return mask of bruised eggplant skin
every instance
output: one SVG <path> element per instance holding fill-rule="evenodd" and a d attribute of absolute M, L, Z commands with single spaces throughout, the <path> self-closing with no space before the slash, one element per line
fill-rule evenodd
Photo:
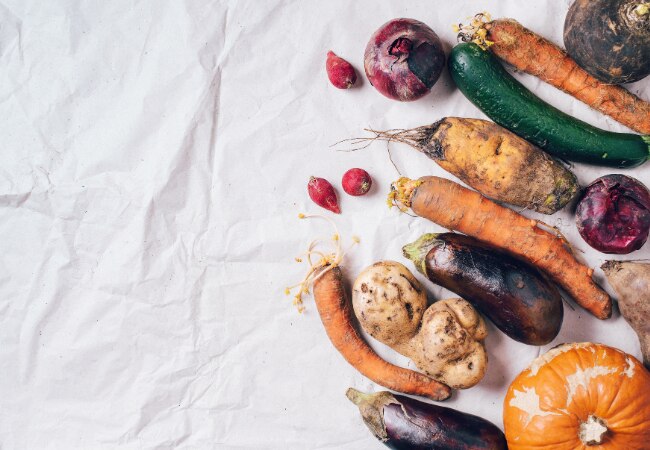
<path fill-rule="evenodd" d="M 433 282 L 456 293 L 471 303 L 494 323 L 500 330 L 513 339 L 529 345 L 543 345 L 552 341 L 558 335 L 563 319 L 563 308 L 561 296 L 557 288 L 535 268 L 524 262 L 516 259 L 483 242 L 468 236 L 452 233 L 424 235 L 420 240 L 404 247 L 404 255 L 414 261 L 418 270 Z"/>
<path fill-rule="evenodd" d="M 452 409 L 419 401 L 405 396 L 395 395 L 385 391 L 372 394 L 364 394 L 349 388 L 347 395 L 360 409 L 364 420 L 375 436 L 391 449 L 403 450 L 498 450 L 507 449 L 505 437 L 502 431 L 492 423 L 479 417 Z"/>

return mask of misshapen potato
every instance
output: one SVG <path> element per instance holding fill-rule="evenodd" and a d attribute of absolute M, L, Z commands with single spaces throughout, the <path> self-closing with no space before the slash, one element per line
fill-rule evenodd
<path fill-rule="evenodd" d="M 485 374 L 487 367 L 487 355 L 482 341 L 487 335 L 487 330 L 481 315 L 466 301 L 459 298 L 438 301 L 426 309 L 426 294 L 422 286 L 407 268 L 399 263 L 391 261 L 381 261 L 367 268 L 356 279 L 353 288 L 353 309 L 364 330 L 376 339 L 413 360 L 420 369 L 433 378 L 454 388 L 463 389 L 477 384 Z"/>
<path fill-rule="evenodd" d="M 477 384 L 483 377 L 487 369 L 487 355 L 483 342 L 487 334 L 487 328 L 483 319 L 470 303 L 460 298 L 453 298 L 439 301 L 430 306 L 424 315 L 420 332 L 406 346 L 404 354 L 412 359 L 420 369 L 435 379 L 443 382 L 453 388 L 464 389 Z"/>
<path fill-rule="evenodd" d="M 353 307 L 356 315 L 364 330 L 377 340 L 391 346 L 410 339 L 418 332 L 427 303 L 426 293 L 418 281 L 406 267 L 399 263 L 391 261 L 380 261 L 365 269 L 357 278 L 353 287 Z"/>

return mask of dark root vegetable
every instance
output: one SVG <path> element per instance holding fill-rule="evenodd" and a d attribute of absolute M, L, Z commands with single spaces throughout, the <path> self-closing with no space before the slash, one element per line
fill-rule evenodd
<path fill-rule="evenodd" d="M 605 262 L 601 267 L 609 283 L 617 295 L 617 301 L 621 314 L 634 330 L 638 336 L 645 366 L 650 370 L 650 263 L 630 261 L 617 261 L 611 260 Z"/>
<path fill-rule="evenodd" d="M 436 33 L 424 23 L 411 19 L 400 18 L 392 20 L 386 23 L 373 34 L 366 48 L 364 58 L 364 66 L 366 74 L 370 82 L 380 93 L 389 98 L 401 101 L 413 101 L 427 94 L 440 76 L 445 63 L 445 55 L 440 41 Z"/>
<path fill-rule="evenodd" d="M 372 180 L 369 174 L 365 170 L 358 168 L 354 168 L 346 171 L 342 178 L 342 186 L 344 191 L 350 195 L 355 196 L 361 196 L 366 194 L 370 189 L 372 185 Z"/>
<path fill-rule="evenodd" d="M 352 65 L 347 61 L 338 56 L 331 51 L 327 52 L 326 69 L 330 82 L 336 87 L 340 89 L 350 89 L 355 83 L 357 78 L 356 73 Z"/>
<path fill-rule="evenodd" d="M 568 53 L 584 70 L 603 82 L 614 84 L 626 83 L 640 80 L 650 74 L 650 0 L 576 0 L 569 9 L 564 26 L 564 43 Z"/>
<path fill-rule="evenodd" d="M 646 241 L 650 230 L 650 192 L 642 183 L 631 177 L 623 175 L 606 175 L 596 180 L 586 188 L 584 194 L 577 207 L 576 216 L 578 230 L 585 241 L 592 247 L 604 253 L 619 254 L 627 254 L 641 248 Z"/>
<path fill-rule="evenodd" d="M 311 199 L 318 205 L 328 210 L 338 214 L 341 212 L 338 204 L 338 200 L 333 186 L 325 179 L 311 176 L 309 180 L 308 185 L 308 193 Z"/>

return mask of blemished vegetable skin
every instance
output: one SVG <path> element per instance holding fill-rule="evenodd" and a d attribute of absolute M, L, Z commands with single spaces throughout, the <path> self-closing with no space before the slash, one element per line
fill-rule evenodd
<path fill-rule="evenodd" d="M 446 117 L 433 124 L 412 129 L 393 132 L 374 131 L 376 139 L 405 143 L 428 156 L 444 169 L 489 198 L 546 214 L 553 214 L 562 208 L 578 194 L 579 187 L 576 177 L 567 169 L 539 148 L 493 122 L 477 119 Z"/>
<path fill-rule="evenodd" d="M 416 100 L 427 94 L 440 76 L 445 64 L 445 54 L 440 40 L 436 33 L 427 25 L 419 21 L 406 18 L 399 18 L 390 21 L 381 26 L 371 37 L 366 47 L 364 55 L 364 64 L 365 72 L 370 83 L 382 94 L 391 99 L 402 101 L 411 101 Z"/>
<path fill-rule="evenodd" d="M 323 178 L 311 176 L 308 183 L 307 188 L 308 194 L 312 201 L 323 208 L 340 215 L 340 209 L 335 191 L 330 182 Z"/>
<path fill-rule="evenodd" d="M 487 329 L 483 320 L 476 310 L 464 299 L 449 299 L 439 301 L 427 308 L 426 293 L 412 273 L 402 264 L 392 261 L 380 261 L 363 270 L 354 282 L 352 302 L 355 314 L 364 330 L 374 338 L 413 360 L 417 367 L 433 378 L 453 388 L 464 389 L 473 386 L 482 379 L 487 369 L 487 355 L 482 341 L 487 335 Z"/>
<path fill-rule="evenodd" d="M 419 282 L 406 267 L 396 261 L 379 261 L 364 269 L 357 277 L 353 285 L 352 294 L 352 303 L 355 314 L 363 329 L 376 339 L 390 346 L 408 341 L 417 334 L 421 326 L 423 316 L 427 306 L 427 297 L 426 292 Z"/>
<path fill-rule="evenodd" d="M 348 362 L 362 374 L 374 382 L 389 389 L 407 394 L 424 396 L 439 401 L 447 399 L 451 394 L 450 388 L 423 374 L 390 364 L 376 354 L 358 333 L 354 325 L 353 312 L 344 287 L 341 269 L 337 266 L 328 270 L 315 279 L 313 286 L 313 295 L 321 319 L 328 336 L 335 347 Z"/>
<path fill-rule="evenodd" d="M 650 192 L 644 184 L 634 178 L 618 174 L 611 174 L 599 178 L 592 182 L 586 189 L 576 208 L 576 222 L 578 230 L 583 239 L 592 247 L 604 253 L 617 254 L 627 254 L 639 249 L 643 246 L 647 239 L 650 231 Z"/>
<path fill-rule="evenodd" d="M 347 61 L 341 58 L 331 51 L 327 52 L 326 67 L 326 71 L 329 79 L 332 84 L 339 89 L 350 89 L 355 83 L 357 78 L 356 73 L 352 65 Z"/>
<path fill-rule="evenodd" d="M 510 75 L 497 60 L 494 56 L 474 43 L 460 43 L 452 49 L 449 59 L 449 69 L 452 77 L 461 92 L 489 117 L 497 123 L 553 155 L 567 160 L 612 167 L 632 167 L 642 164 L 650 155 L 650 137 L 626 133 L 614 133 L 597 128 L 568 115 L 541 100 Z"/>
<path fill-rule="evenodd" d="M 393 394 L 385 391 L 372 394 L 366 394 L 351 388 L 345 394 L 358 407 L 364 421 L 375 437 L 391 449 L 401 450 L 426 449 L 471 450 L 507 450 L 504 433 L 492 423 L 482 418 L 453 409 L 419 401 L 408 397 Z"/>
<path fill-rule="evenodd" d="M 564 43 L 568 53 L 587 71 L 597 78 L 607 83 L 618 84 L 637 81 L 650 74 L 650 2 L 642 0 L 576 0 L 570 7 L 565 20 L 564 31 Z"/>
<path fill-rule="evenodd" d="M 366 170 L 358 168 L 352 168 L 344 173 L 341 183 L 344 191 L 348 194 L 354 196 L 362 196 L 368 193 L 372 185 L 372 179 Z"/>
<path fill-rule="evenodd" d="M 497 57 L 523 72 L 530 74 L 571 95 L 589 106 L 637 132 L 650 135 L 650 103 L 643 100 L 622 87 L 602 82 L 584 70 L 562 49 L 550 41 L 528 29 L 513 19 L 498 19 L 480 24 L 470 38 L 487 40 L 490 44 L 488 50 Z M 487 31 L 485 37 L 481 38 L 477 32 L 482 29 Z M 573 4 L 584 3 L 595 4 L 592 0 L 586 2 L 577 2 Z M 650 61 L 650 56 L 645 60 Z"/>
<path fill-rule="evenodd" d="M 636 358 L 617 349 L 594 343 L 562 344 L 534 360 L 511 384 L 505 397 L 503 417 L 506 438 L 509 450 L 571 450 L 592 448 L 602 450 L 647 450 L 650 439 L 650 374 Z"/>
<path fill-rule="evenodd" d="M 645 366 L 650 369 L 650 263 L 627 261 L 607 261 L 601 267 L 606 276 L 609 283 L 614 289 L 618 297 L 618 305 L 622 315 L 634 330 L 638 336 Z"/>
<path fill-rule="evenodd" d="M 563 308 L 561 296 L 557 288 L 533 267 L 489 245 L 469 236 L 452 233 L 426 234 L 414 242 L 403 247 L 404 256 L 412 260 L 418 270 L 431 281 L 459 295 L 473 304 L 481 313 L 489 318 L 497 327 L 511 338 L 529 345 L 544 345 L 552 341 L 559 333 L 563 318 Z"/>
<path fill-rule="evenodd" d="M 423 177 L 417 180 L 402 178 L 393 183 L 389 201 L 397 203 L 402 208 L 411 208 L 416 215 L 430 220 L 450 230 L 455 230 L 488 243 L 530 263 L 545 273 L 571 296 L 577 303 L 600 319 L 608 319 L 611 315 L 612 303 L 610 297 L 592 279 L 593 270 L 578 262 L 565 242 L 560 237 L 545 230 L 539 222 L 527 218 L 505 207 L 496 204 L 478 193 L 447 179 L 436 177 Z"/>

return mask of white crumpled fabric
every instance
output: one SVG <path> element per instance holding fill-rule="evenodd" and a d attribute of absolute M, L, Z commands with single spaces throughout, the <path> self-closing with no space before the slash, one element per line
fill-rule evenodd
<path fill-rule="evenodd" d="M 446 116 L 485 117 L 456 90 L 445 72 L 430 95 L 414 103 L 399 103 L 380 96 L 363 76 L 362 55 L 368 38 L 378 26 L 395 17 L 414 17 L 434 27 L 449 49 L 456 41 L 451 25 L 485 8 L 496 17 L 510 16 L 559 44 L 568 1 L 346 2 L 162 1 L 43 1 L 3 0 L 0 4 L 0 154 L 0 231 L 1 235 L 0 338 L 0 447 L 4 449 L 381 449 L 343 393 L 350 385 L 367 392 L 381 389 L 351 368 L 329 343 L 312 300 L 306 299 L 306 313 L 298 314 L 283 290 L 301 278 L 307 267 L 294 261 L 313 237 L 332 234 L 325 221 L 299 221 L 298 212 L 324 213 L 307 198 L 306 185 L 309 175 L 323 176 L 339 186 L 343 171 L 358 166 L 370 171 L 376 185 L 367 197 L 354 198 L 339 192 L 343 215 L 333 216 L 345 242 L 357 234 L 362 243 L 349 252 L 342 267 L 350 281 L 366 265 L 383 258 L 404 262 L 399 248 L 424 232 L 441 228 L 387 208 L 383 198 L 396 174 L 381 143 L 355 153 L 342 153 L 329 148 L 335 141 L 364 134 L 362 128 L 402 128 L 428 124 Z M 641 356 L 635 334 L 618 314 L 602 323 L 579 308 L 567 308 L 562 332 L 552 344 L 539 348 L 516 343 L 490 325 L 488 374 L 478 386 L 455 394 L 446 405 L 487 418 L 502 427 L 501 400 L 510 380 L 541 352 L 564 341 L 599 341 Z M 561 109 L 605 129 L 625 128 L 532 77 L 518 74 L 516 78 Z M 354 64 L 360 75 L 359 87 L 343 92 L 329 85 L 324 69 L 326 52 L 331 49 Z M 400 171 L 412 177 L 433 174 L 451 177 L 424 156 L 404 146 L 393 145 L 393 156 Z M 546 219 L 561 228 L 593 268 L 607 257 L 589 248 L 578 236 L 569 210 Z M 578 165 L 574 166 L 582 185 L 613 170 Z M 386 347 L 370 340 L 379 353 L 393 362 L 413 366 Z M 435 300 L 451 295 L 418 276 Z M 648 80 L 629 86 L 642 97 L 650 100 Z M 646 166 L 624 172 L 650 184 Z M 637 259 L 650 256 L 647 248 L 630 256 Z"/>

